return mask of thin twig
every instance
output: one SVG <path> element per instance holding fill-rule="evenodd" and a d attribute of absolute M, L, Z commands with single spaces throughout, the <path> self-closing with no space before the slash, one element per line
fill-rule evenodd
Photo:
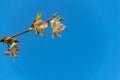
<path fill-rule="evenodd" d="M 33 30 L 33 28 L 32 28 L 25 30 L 19 33 L 15 34 L 13 36 L 9 36 L 12 38 L 16 37 L 20 35 L 24 34 Z"/>

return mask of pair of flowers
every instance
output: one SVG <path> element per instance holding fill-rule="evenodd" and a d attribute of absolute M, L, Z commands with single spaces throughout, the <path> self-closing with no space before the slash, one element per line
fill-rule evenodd
<path fill-rule="evenodd" d="M 52 38 L 54 38 L 58 36 L 61 37 L 60 33 L 62 33 L 64 31 L 65 27 L 61 22 L 63 19 L 62 17 L 57 17 L 57 11 L 54 15 L 53 13 L 53 16 L 45 22 L 43 22 L 42 18 L 41 20 L 42 14 L 40 13 L 38 13 L 35 20 L 34 21 L 29 29 L 14 35 L 9 37 L 3 37 L 0 41 L 1 42 L 5 43 L 6 45 L 7 43 L 8 52 L 3 53 L 8 56 L 11 56 L 15 58 L 17 57 L 19 50 L 19 45 L 18 47 L 19 41 L 16 39 L 12 37 L 14 37 L 18 36 L 27 32 L 34 31 L 35 31 L 35 32 L 38 37 L 39 33 L 41 36 L 44 36 L 45 30 L 48 26 L 50 24 L 51 24 L 52 34 Z"/>
<path fill-rule="evenodd" d="M 57 17 L 57 11 L 50 19 L 45 22 L 42 21 L 41 17 L 42 17 L 41 13 L 38 13 L 35 20 L 32 25 L 31 28 L 33 28 L 36 33 L 37 36 L 40 32 L 41 37 L 42 36 L 44 36 L 45 30 L 48 26 L 49 22 L 51 24 L 52 32 L 52 38 L 54 38 L 58 36 L 61 37 L 60 33 L 62 33 L 64 31 L 65 27 L 61 22 L 63 19 L 62 17 Z"/>

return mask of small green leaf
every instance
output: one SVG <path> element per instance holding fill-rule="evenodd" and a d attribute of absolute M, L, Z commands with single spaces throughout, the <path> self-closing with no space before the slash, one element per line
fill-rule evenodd
<path fill-rule="evenodd" d="M 36 17 L 36 21 L 41 19 L 42 14 L 38 12 Z"/>
<path fill-rule="evenodd" d="M 60 22 L 64 19 L 62 17 L 58 17 L 57 20 L 59 20 Z"/>

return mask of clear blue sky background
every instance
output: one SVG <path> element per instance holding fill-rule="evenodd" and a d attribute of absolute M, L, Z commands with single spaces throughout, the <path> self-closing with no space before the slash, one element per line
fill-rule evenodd
<path fill-rule="evenodd" d="M 44 21 L 51 17 L 54 12 L 58 11 L 60 15 L 64 17 L 64 21 L 63 22 L 67 27 L 63 35 L 62 39 L 58 38 L 54 39 L 55 40 L 51 39 L 51 32 L 50 25 L 47 30 L 47 34 L 46 39 L 40 37 L 36 37 L 34 32 L 24 34 L 16 38 L 20 41 L 20 52 L 18 57 L 14 63 L 11 57 L 8 57 L 3 54 L 7 50 L 5 45 L 1 43 L 0 46 L 0 80 L 120 80 L 120 27 L 120 0 L 0 0 L 0 37 L 12 35 L 25 29 L 28 29 L 35 17 L 37 12 L 40 11 L 42 14 L 42 18 Z"/>

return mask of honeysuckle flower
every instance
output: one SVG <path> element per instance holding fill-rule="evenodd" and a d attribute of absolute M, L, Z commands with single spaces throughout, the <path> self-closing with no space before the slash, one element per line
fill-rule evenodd
<path fill-rule="evenodd" d="M 18 45 L 19 41 L 14 38 L 8 37 L 3 37 L 0 41 L 1 42 L 2 42 L 8 45 L 8 52 L 5 52 L 5 55 L 14 57 L 14 59 L 17 55 L 19 50 Z"/>
<path fill-rule="evenodd" d="M 62 19 L 61 17 L 57 17 L 59 18 L 54 18 L 50 20 L 52 31 L 52 38 L 54 38 L 58 36 L 61 38 L 62 36 L 59 34 L 62 33 L 64 31 L 65 27 L 66 26 L 61 23 Z"/>
<path fill-rule="evenodd" d="M 44 22 L 42 21 L 41 16 L 42 16 L 41 13 L 38 13 L 34 22 L 33 23 L 31 27 L 33 28 L 37 36 L 39 33 L 42 37 L 43 35 L 43 34 L 48 25 L 49 22 L 48 21 Z"/>
<path fill-rule="evenodd" d="M 18 44 L 17 42 L 13 42 L 11 46 L 8 48 L 8 52 L 5 52 L 5 55 L 15 57 L 13 58 L 17 57 L 18 51 L 19 51 Z"/>

